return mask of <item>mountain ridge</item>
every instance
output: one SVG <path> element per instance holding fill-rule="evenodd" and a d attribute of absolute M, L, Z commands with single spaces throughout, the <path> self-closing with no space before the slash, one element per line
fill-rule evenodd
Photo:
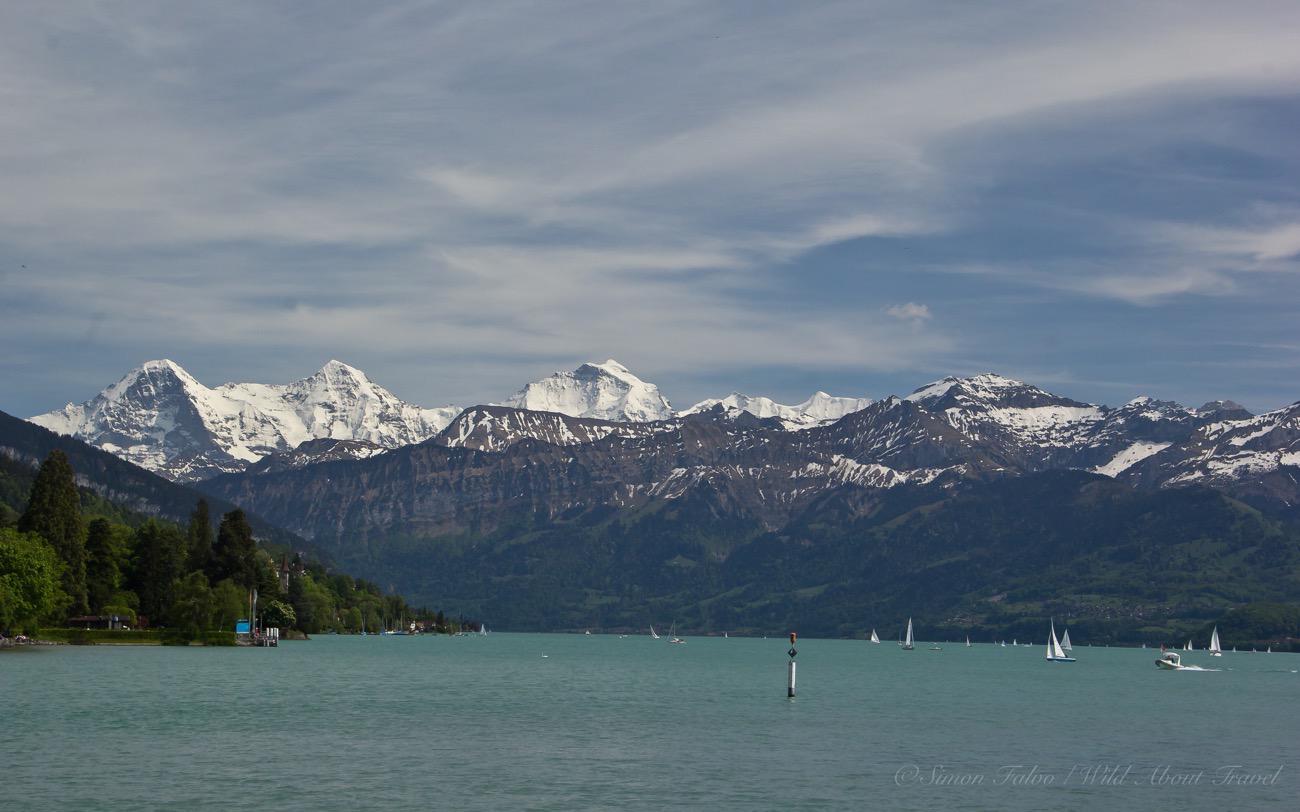
<path fill-rule="evenodd" d="M 176 481 L 195 481 L 222 473 L 238 471 L 272 453 L 290 450 L 309 440 L 326 438 L 362 441 L 390 448 L 419 442 L 439 432 L 460 410 L 455 408 L 423 409 L 400 400 L 356 368 L 332 359 L 313 375 L 287 384 L 226 383 L 209 389 L 174 362 L 166 359 L 142 363 L 89 401 L 29 418 L 31 422 L 65 435 L 74 436 Z"/>

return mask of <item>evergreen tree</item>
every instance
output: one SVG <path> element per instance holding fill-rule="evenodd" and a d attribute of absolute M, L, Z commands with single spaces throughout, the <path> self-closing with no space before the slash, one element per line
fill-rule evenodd
<path fill-rule="evenodd" d="M 88 603 L 91 611 L 102 612 L 103 607 L 113 602 L 114 595 L 122 588 L 129 549 L 129 540 L 122 536 L 130 533 L 129 528 L 114 525 L 101 517 L 91 521 L 88 529 L 86 543 L 86 578 Z"/>
<path fill-rule="evenodd" d="M 211 579 L 212 535 L 209 507 L 205 499 L 200 499 L 190 517 L 187 533 L 188 543 L 187 570 L 205 572 Z"/>
<path fill-rule="evenodd" d="M 74 472 L 65 454 L 57 449 L 52 451 L 42 464 L 33 484 L 26 509 L 18 523 L 19 531 L 34 533 L 45 539 L 65 564 L 62 576 L 63 591 L 71 598 L 70 612 L 75 615 L 87 612 L 85 533 L 80 508 L 80 499 L 75 482 Z"/>
<path fill-rule="evenodd" d="M 245 589 L 250 589 L 257 585 L 256 558 L 256 547 L 253 539 L 252 530 L 243 511 L 237 509 L 224 515 L 218 530 L 217 541 L 213 551 L 213 581 L 220 581 L 228 578 Z"/>
<path fill-rule="evenodd" d="M 173 603 L 175 582 L 183 575 L 186 555 L 185 539 L 176 527 L 150 519 L 136 531 L 135 558 L 132 583 L 140 602 L 140 611 L 154 624 L 166 623 Z"/>

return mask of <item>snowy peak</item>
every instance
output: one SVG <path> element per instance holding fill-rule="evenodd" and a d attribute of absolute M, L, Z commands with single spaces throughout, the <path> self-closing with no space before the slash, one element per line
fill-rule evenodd
<path fill-rule="evenodd" d="M 655 385 L 642 380 L 617 361 L 611 359 L 601 363 L 584 363 L 571 372 L 557 372 L 546 378 L 530 383 L 502 404 L 512 408 L 558 413 L 570 416 L 611 421 L 650 422 L 669 419 L 674 415 L 671 406 Z"/>
<path fill-rule="evenodd" d="M 499 452 L 525 440 L 532 440 L 559 446 L 581 445 L 596 442 L 610 436 L 627 437 L 647 437 L 672 429 L 675 424 L 670 422 L 644 423 L 625 421 L 616 422 L 574 417 L 551 411 L 531 411 L 502 406 L 477 406 L 466 409 L 430 442 L 452 448 L 467 448 L 482 451 Z"/>
<path fill-rule="evenodd" d="M 405 403 L 367 378 L 363 371 L 334 359 L 308 378 L 284 385 L 231 382 L 209 389 L 174 362 L 167 359 L 145 362 L 91 400 L 29 419 L 60 434 L 73 436 L 175 480 L 192 481 L 239 470 L 269 454 L 290 450 L 310 440 L 322 438 L 359 441 L 386 448 L 416 443 L 435 435 L 460 411 L 456 408 L 424 409 Z"/>
<path fill-rule="evenodd" d="M 929 408 L 947 408 L 954 405 L 992 405 L 1023 408 L 1048 405 L 1084 405 L 1023 382 L 992 373 L 985 373 L 968 377 L 958 377 L 950 376 L 922 387 L 907 396 L 906 400 L 922 404 Z"/>
<path fill-rule="evenodd" d="M 103 394 L 107 399 L 115 401 L 146 396 L 148 392 L 173 387 L 194 391 L 203 389 L 202 385 L 178 364 L 168 359 L 160 359 L 146 362 L 132 370 L 106 389 Z"/>
<path fill-rule="evenodd" d="M 819 390 L 808 399 L 797 405 L 793 408 L 820 424 L 835 421 L 848 414 L 859 411 L 872 404 L 872 400 L 868 398 L 833 396 Z"/>
<path fill-rule="evenodd" d="M 1194 410 L 1197 416 L 1209 419 L 1226 420 L 1248 420 L 1255 416 L 1244 407 L 1230 400 L 1217 400 L 1209 402 Z"/>
<path fill-rule="evenodd" d="M 819 391 L 798 405 L 791 406 L 778 403 L 771 398 L 734 393 L 720 399 L 706 399 L 681 412 L 681 416 L 703 413 L 720 407 L 724 415 L 733 419 L 745 414 L 761 419 L 777 419 L 786 430 L 798 430 L 834 422 L 848 414 L 865 408 L 873 402 L 867 398 L 837 397 Z"/>
<path fill-rule="evenodd" d="M 1295 493 L 1295 482 L 1300 481 L 1300 401 L 1288 407 L 1247 419 L 1231 419 L 1202 423 L 1186 441 L 1171 446 L 1133 466 L 1125 472 L 1129 480 L 1136 483 L 1162 486 L 1200 484 L 1233 489 L 1244 487 L 1242 495 L 1263 500 L 1278 498 L 1279 494 Z M 1293 496 L 1288 504 L 1295 505 Z"/>

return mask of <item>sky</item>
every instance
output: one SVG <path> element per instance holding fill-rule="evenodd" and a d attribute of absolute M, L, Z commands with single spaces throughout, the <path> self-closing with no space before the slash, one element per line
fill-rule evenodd
<path fill-rule="evenodd" d="M 1118 404 L 1143 394 L 1193 405 L 1225 397 L 1262 412 L 1300 399 L 1300 3 L 605 2 L 223 3 L 8 3 L 0 16 L 0 410 L 25 416 L 87 399 L 146 359 L 173 358 L 203 382 L 298 380 L 338 357 L 406 400 L 428 406 L 495 401 L 551 371 L 615 357 L 681 406 L 735 390 L 797 403 L 819 388 L 840 395 L 901 395 L 944 375 L 996 371 L 1084 401 Z"/>

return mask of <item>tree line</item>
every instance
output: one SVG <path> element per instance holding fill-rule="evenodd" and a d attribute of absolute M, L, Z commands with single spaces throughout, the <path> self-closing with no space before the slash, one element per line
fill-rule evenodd
<path fill-rule="evenodd" d="M 391 629 L 400 621 L 415 621 L 440 631 L 455 631 L 459 626 L 440 612 L 411 608 L 400 595 L 386 594 L 374 583 L 335 572 L 296 553 L 290 566 L 287 554 L 279 562 L 256 542 L 246 515 L 238 508 L 221 516 L 215 527 L 206 500 L 199 499 L 185 527 L 151 517 L 135 527 L 106 518 L 84 516 L 73 469 L 63 452 L 55 449 L 41 465 L 33 483 L 24 510 L 13 526 L 0 527 L 0 633 L 35 632 L 37 628 L 85 616 L 117 616 L 125 625 L 162 627 L 193 638 L 208 630 L 233 630 L 236 620 L 249 616 L 249 596 L 255 589 L 262 624 L 312 633 Z M 283 588 L 279 571 L 289 564 L 288 590 Z"/>

